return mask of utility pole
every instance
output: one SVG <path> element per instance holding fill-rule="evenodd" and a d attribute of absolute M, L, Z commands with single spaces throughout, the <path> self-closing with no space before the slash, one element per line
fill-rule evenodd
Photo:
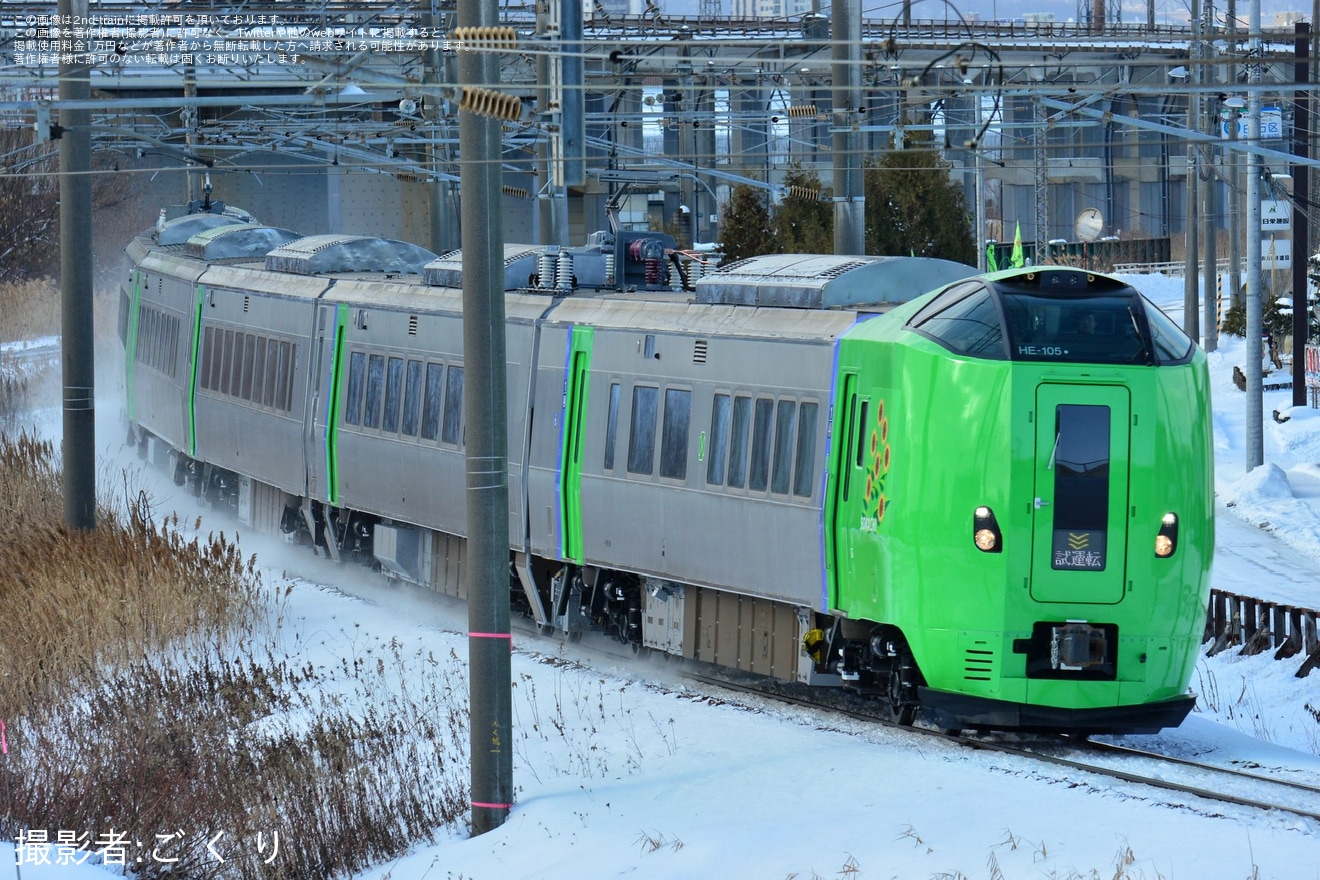
<path fill-rule="evenodd" d="M 1260 189 L 1262 167 L 1261 157 L 1254 152 L 1247 156 L 1247 252 L 1246 338 L 1245 369 L 1246 389 L 1245 438 L 1246 470 L 1250 471 L 1263 463 L 1262 313 L 1261 290 L 1261 216 Z M 1259 89 L 1261 82 L 1261 33 L 1260 0 L 1250 0 L 1248 24 L 1248 126 L 1248 144 L 1258 148 L 1261 138 L 1261 99 Z"/>
<path fill-rule="evenodd" d="M 971 148 L 974 152 L 975 195 L 976 201 L 975 211 L 976 225 L 977 268 L 983 272 L 988 269 L 987 262 L 986 227 L 984 150 L 980 140 L 983 123 L 983 100 L 981 92 L 973 88 L 974 109 L 974 132 Z"/>
<path fill-rule="evenodd" d="M 538 55 L 536 63 L 537 83 L 537 108 L 546 136 L 538 140 L 537 243 L 568 245 L 568 217 L 563 138 L 564 114 L 564 81 L 561 19 L 563 12 L 560 0 L 539 0 L 536 4 L 536 34 L 543 42 L 546 50 Z"/>
<path fill-rule="evenodd" d="M 59 109 L 59 124 L 64 131 L 60 140 L 60 209 L 61 351 L 63 392 L 63 434 L 62 449 L 64 478 L 63 495 L 65 522 L 70 528 L 88 530 L 96 528 L 95 469 L 94 342 L 92 282 L 91 167 L 90 109 Z M 61 55 L 58 92 L 61 102 L 90 100 L 90 68 L 81 63 L 81 55 Z M 88 0 L 59 0 L 57 7 L 63 33 L 66 21 L 85 22 L 88 15 Z"/>
<path fill-rule="evenodd" d="M 466 451 L 467 578 L 469 633 L 471 778 L 472 833 L 479 835 L 502 825 L 512 805 L 512 732 L 506 352 L 502 213 L 502 127 L 499 119 L 466 109 L 460 101 L 459 120 L 463 282 L 464 408 Z M 489 89 L 500 82 L 499 52 L 490 47 L 463 49 L 458 50 L 458 81 L 464 89 Z M 458 34 L 496 33 L 499 23 L 496 0 L 458 0 Z"/>
<path fill-rule="evenodd" d="M 1307 404 L 1305 382 L 1305 348 L 1309 335 L 1308 265 L 1309 245 L 1309 211 L 1295 206 L 1306 205 L 1310 194 L 1309 159 L 1309 141 L 1310 119 L 1309 92 L 1300 87 L 1294 94 L 1293 152 L 1298 158 L 1293 167 L 1293 236 L 1291 261 L 1293 294 L 1292 399 L 1295 407 Z M 1296 22 L 1294 46 L 1295 52 L 1294 81 L 1304 86 L 1309 81 L 1311 26 L 1308 22 Z"/>
<path fill-rule="evenodd" d="M 834 133 L 832 137 L 834 200 L 834 253 L 840 255 L 865 253 L 865 195 L 863 179 L 860 120 L 862 63 L 861 53 L 862 9 L 861 0 L 840 0 L 833 5 L 832 28 L 833 89 L 832 93 Z"/>
<path fill-rule="evenodd" d="M 1189 139 L 1187 146 L 1187 158 L 1185 212 L 1185 234 L 1184 309 L 1183 330 L 1194 340 L 1199 340 L 1200 268 L 1198 254 L 1198 223 L 1197 218 L 1199 178 L 1198 146 Z M 1200 0 L 1191 0 L 1191 41 L 1188 63 L 1191 89 L 1187 91 L 1187 129 L 1195 133 L 1200 127 L 1200 102 L 1198 89 L 1203 77 L 1200 34 Z"/>
<path fill-rule="evenodd" d="M 1044 106 L 1038 96 L 1032 99 L 1035 126 L 1032 133 L 1035 192 L 1035 218 L 1034 253 L 1033 264 L 1039 266 L 1047 264 L 1048 255 L 1048 209 L 1049 193 L 1046 156 L 1048 123 Z"/>
<path fill-rule="evenodd" d="M 1229 305 L 1236 305 L 1242 300 L 1242 282 L 1241 273 L 1242 251 L 1241 208 L 1241 157 L 1234 145 L 1238 135 L 1239 109 L 1235 106 L 1228 108 L 1229 147 L 1228 151 L 1230 183 L 1229 190 L 1229 237 L 1230 241 L 1229 288 Z M 1236 58 L 1237 33 L 1236 0 L 1227 0 L 1226 57 Z M 1236 84 L 1236 71 L 1228 78 Z M 1235 96 L 1237 104 L 1241 102 L 1241 97 Z"/>
<path fill-rule="evenodd" d="M 1217 199 L 1218 181 L 1218 144 L 1207 144 L 1203 200 L 1204 204 L 1204 232 L 1205 236 L 1202 329 L 1203 349 L 1208 352 L 1216 351 L 1218 334 L 1217 313 L 1218 262 L 1217 251 L 1218 207 Z M 1213 0 L 1204 0 L 1203 21 L 1202 31 L 1206 45 L 1203 55 L 1208 56 L 1215 51 L 1213 47 L 1214 29 Z M 1217 79 L 1217 74 L 1209 69 L 1204 76 L 1213 85 Z M 1207 131 L 1214 131 L 1214 120 L 1208 119 Z"/>
<path fill-rule="evenodd" d="M 432 179 L 428 185 L 429 250 L 442 255 L 459 247 L 457 215 L 453 187 L 449 181 L 441 179 L 441 173 L 446 167 L 450 148 L 436 141 L 447 142 L 452 134 L 448 115 L 442 111 L 442 98 L 427 96 L 422 111 L 431 143 L 426 146 L 427 162 L 432 172 Z M 433 40 L 433 45 L 424 52 L 423 58 L 426 81 L 453 85 L 455 81 L 452 56 L 443 52 Z M 434 33 L 448 32 L 448 28 L 443 28 L 445 15 L 440 14 L 434 1 L 430 9 L 423 17 L 423 22 Z"/>

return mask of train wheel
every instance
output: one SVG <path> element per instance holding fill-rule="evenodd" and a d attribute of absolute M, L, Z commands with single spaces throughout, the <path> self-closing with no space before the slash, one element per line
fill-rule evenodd
<path fill-rule="evenodd" d="M 887 692 L 883 698 L 884 713 L 891 722 L 904 726 L 911 726 L 915 719 L 917 708 L 916 704 L 904 700 L 904 689 L 900 665 L 895 663 L 889 672 Z"/>

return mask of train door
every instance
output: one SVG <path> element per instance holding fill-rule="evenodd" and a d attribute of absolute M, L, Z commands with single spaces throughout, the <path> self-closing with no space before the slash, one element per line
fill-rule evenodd
<path fill-rule="evenodd" d="M 133 423 L 137 422 L 136 403 L 136 377 L 135 372 L 140 298 L 143 284 L 143 274 L 141 270 L 135 269 L 130 272 L 130 287 L 126 295 L 126 300 L 121 310 L 121 337 L 124 343 L 125 405 L 128 420 Z"/>
<path fill-rule="evenodd" d="M 560 519 L 561 556 L 581 564 L 583 560 L 582 507 L 581 505 L 582 447 L 585 424 L 593 328 L 576 326 L 570 328 L 567 362 L 565 372 L 560 424 L 561 430 L 560 464 L 558 484 Z"/>
<path fill-rule="evenodd" d="M 309 368 L 309 385 L 306 397 L 306 420 L 305 452 L 308 498 L 337 504 L 337 456 L 335 447 L 336 395 L 339 385 L 339 362 L 348 310 L 346 306 L 319 301 L 315 308 Z"/>
<path fill-rule="evenodd" d="M 203 310 L 206 288 L 198 283 L 195 287 L 195 293 L 189 333 L 186 339 L 188 346 L 186 388 L 184 399 L 188 421 L 187 430 L 189 456 L 196 458 L 198 454 L 196 405 L 199 386 L 198 369 L 202 352 L 202 330 Z"/>
<path fill-rule="evenodd" d="M 825 521 L 823 530 L 826 577 L 822 610 L 844 608 L 839 590 L 850 580 L 856 564 L 854 544 L 859 523 L 856 513 L 860 506 L 855 496 L 866 474 L 854 464 L 859 458 L 858 448 L 862 441 L 859 426 L 870 403 L 858 394 L 858 375 L 854 371 L 840 374 L 829 466 L 832 478 L 828 486 L 824 510 Z"/>
<path fill-rule="evenodd" d="M 1050 384 L 1042 384 L 1037 387 L 1035 483 L 1031 595 L 1037 601 L 1048 602 L 1112 604 L 1122 600 L 1125 586 L 1130 424 L 1130 394 L 1126 387 Z"/>

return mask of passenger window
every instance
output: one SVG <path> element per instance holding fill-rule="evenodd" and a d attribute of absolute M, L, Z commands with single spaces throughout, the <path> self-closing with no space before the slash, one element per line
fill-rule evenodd
<path fill-rule="evenodd" d="M 797 405 L 795 401 L 787 400 L 780 400 L 777 406 L 775 428 L 774 455 L 771 489 L 774 493 L 789 494 L 791 474 L 793 460 Z"/>
<path fill-rule="evenodd" d="M 266 406 L 275 406 L 277 395 L 278 369 L 280 358 L 280 344 L 278 340 L 272 338 L 268 343 L 267 348 L 264 402 Z"/>
<path fill-rule="evenodd" d="M 147 346 L 150 336 L 151 314 L 150 308 L 144 306 L 140 312 L 137 336 L 135 341 L 136 348 L 133 354 L 135 361 L 145 364 L 147 357 Z"/>
<path fill-rule="evenodd" d="M 751 412 L 751 397 L 739 396 L 734 399 L 733 412 L 733 420 L 729 466 L 728 486 L 741 489 L 745 484 L 748 459 L 748 434 Z"/>
<path fill-rule="evenodd" d="M 660 476 L 682 480 L 686 478 L 691 400 L 692 392 L 688 390 L 665 389 L 665 408 L 662 427 Z"/>
<path fill-rule="evenodd" d="M 225 329 L 222 359 L 218 387 L 218 391 L 223 394 L 229 394 L 230 386 L 230 375 L 232 367 L 234 348 L 234 331 Z"/>
<path fill-rule="evenodd" d="M 763 491 L 767 488 L 770 470 L 772 435 L 771 429 L 774 407 L 773 401 L 768 399 L 756 399 L 755 404 L 751 451 L 751 464 L 748 484 L 748 488 L 753 491 Z"/>
<path fill-rule="evenodd" d="M 800 406 L 795 462 L 794 495 L 808 498 L 812 496 L 815 476 L 815 450 L 816 428 L 819 405 L 813 402 L 805 402 Z"/>
<path fill-rule="evenodd" d="M 637 386 L 633 391 L 627 470 L 632 473 L 650 475 L 653 471 L 653 464 L 658 396 L 658 389 L 653 387 Z"/>
<path fill-rule="evenodd" d="M 214 341 L 215 331 L 213 327 L 207 327 L 204 332 L 201 362 L 201 374 L 199 378 L 200 388 L 209 390 L 211 386 L 212 366 L 216 356 L 216 346 Z"/>
<path fill-rule="evenodd" d="M 280 356 L 278 369 L 276 406 L 281 410 L 288 411 L 292 409 L 293 378 L 294 366 L 297 354 L 297 346 L 288 342 L 281 341 L 280 346 Z"/>
<path fill-rule="evenodd" d="M 462 437 L 461 428 L 464 381 L 464 369 L 458 366 L 450 365 L 447 372 L 443 421 L 441 433 L 441 441 L 460 446 Z"/>
<path fill-rule="evenodd" d="M 606 471 L 614 469 L 617 430 L 618 407 L 620 394 L 620 383 L 614 382 L 610 386 L 603 467 Z"/>
<path fill-rule="evenodd" d="M 380 424 L 381 407 L 385 381 L 385 357 L 381 355 L 371 354 L 368 360 L 367 378 L 363 419 L 363 426 L 370 428 L 377 428 Z"/>
<path fill-rule="evenodd" d="M 403 388 L 404 362 L 402 358 L 392 357 L 388 359 L 382 430 L 390 432 L 397 432 L 399 425 L 399 413 Z"/>
<path fill-rule="evenodd" d="M 176 316 L 171 318 L 170 327 L 170 339 L 168 353 L 168 371 L 171 376 L 175 375 L 177 371 L 178 351 L 178 340 L 180 328 L 180 319 Z"/>
<path fill-rule="evenodd" d="M 350 359 L 347 393 L 347 397 L 345 405 L 345 423 L 358 426 L 361 422 L 362 400 L 366 368 L 366 355 L 362 352 L 351 352 Z"/>
<path fill-rule="evenodd" d="M 253 376 L 257 339 L 253 334 L 245 334 L 245 344 L 242 375 L 241 393 L 237 395 L 248 402 L 252 399 Z"/>
<path fill-rule="evenodd" d="M 267 349 L 267 338 L 257 336 L 256 340 L 254 365 L 252 370 L 253 378 L 253 385 L 251 399 L 255 405 L 263 404 L 263 389 L 266 381 L 265 370 L 265 365 Z"/>
<path fill-rule="evenodd" d="M 443 392 L 443 380 L 444 368 L 442 364 L 428 363 L 426 369 L 426 383 L 422 421 L 421 435 L 424 439 L 435 440 L 439 437 L 440 418 L 442 410 Z"/>
<path fill-rule="evenodd" d="M 403 433 L 409 436 L 417 436 L 421 411 L 423 370 L 421 361 L 409 360 L 407 364 L 406 388 L 404 399 L 403 422 Z"/>
<path fill-rule="evenodd" d="M 726 394 L 716 394 L 714 398 L 710 431 L 711 441 L 707 473 L 707 483 L 713 485 L 723 485 L 725 479 L 729 440 L 731 413 L 731 397 Z"/>
<path fill-rule="evenodd" d="M 231 372 L 229 392 L 233 397 L 241 397 L 242 379 L 242 370 L 245 358 L 245 345 L 246 335 L 238 331 L 235 335 L 235 343 L 234 354 L 231 364 Z"/>

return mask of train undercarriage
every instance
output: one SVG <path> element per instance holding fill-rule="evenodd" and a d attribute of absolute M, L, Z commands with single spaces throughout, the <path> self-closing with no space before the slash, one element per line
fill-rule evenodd
<path fill-rule="evenodd" d="M 825 615 L 787 603 L 594 566 L 582 566 L 511 552 L 509 574 L 511 611 L 530 619 L 542 633 L 575 641 L 592 632 L 641 652 L 671 656 L 791 682 L 847 689 L 878 703 L 894 721 L 910 725 L 917 715 L 922 678 L 902 633 L 891 627 Z M 282 534 L 287 542 L 307 546 L 319 555 L 338 561 L 355 563 L 455 598 L 464 599 L 465 539 L 296 496 L 225 469 L 189 458 L 139 428 L 134 437 L 140 457 L 171 475 L 173 482 L 204 503 L 262 531 Z"/>

